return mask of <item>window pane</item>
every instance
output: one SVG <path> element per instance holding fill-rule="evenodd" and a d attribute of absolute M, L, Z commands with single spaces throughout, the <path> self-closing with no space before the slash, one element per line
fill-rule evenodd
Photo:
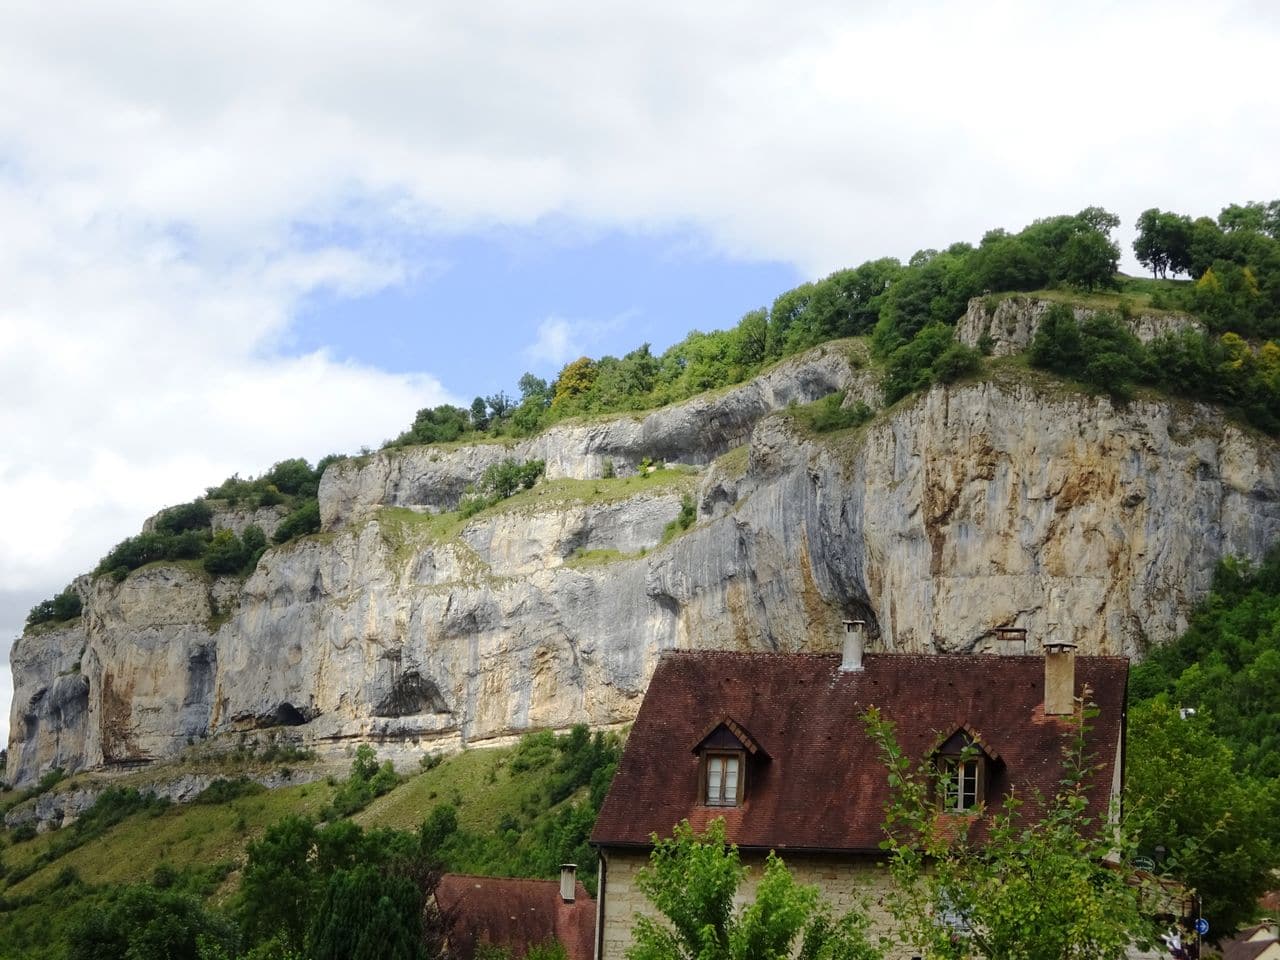
<path fill-rule="evenodd" d="M 716 804 L 720 802 L 724 758 L 710 757 L 707 764 L 707 804 Z"/>
<path fill-rule="evenodd" d="M 943 805 L 945 809 L 957 809 L 959 796 L 958 785 L 958 765 L 952 761 L 947 761 L 942 771 L 943 795 Z"/>
<path fill-rule="evenodd" d="M 739 769 L 739 759 L 735 757 L 725 758 L 725 776 L 723 798 L 725 803 L 731 805 L 736 804 Z"/>
<path fill-rule="evenodd" d="M 963 777 L 961 803 L 961 809 L 968 809 L 976 805 L 977 795 L 978 761 L 973 759 L 965 762 L 963 769 Z"/>

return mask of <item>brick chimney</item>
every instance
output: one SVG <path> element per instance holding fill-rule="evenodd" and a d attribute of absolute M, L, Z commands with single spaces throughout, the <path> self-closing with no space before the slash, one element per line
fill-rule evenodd
<path fill-rule="evenodd" d="M 844 620 L 844 636 L 842 652 L 842 660 L 840 668 L 841 672 L 854 672 L 864 670 L 863 661 L 865 646 L 866 621 L 860 620 Z"/>
<path fill-rule="evenodd" d="M 566 903 L 573 903 L 575 899 L 576 877 L 576 864 L 561 864 L 560 887 L 560 893 L 562 900 Z"/>
<path fill-rule="evenodd" d="M 1044 711 L 1046 716 L 1073 715 L 1075 708 L 1075 658 L 1076 644 L 1069 642 L 1045 642 L 1044 647 L 1045 654 Z"/>

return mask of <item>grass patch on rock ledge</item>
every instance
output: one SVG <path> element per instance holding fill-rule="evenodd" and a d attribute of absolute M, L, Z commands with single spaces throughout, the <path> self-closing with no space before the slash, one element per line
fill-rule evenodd
<path fill-rule="evenodd" d="M 598 549 L 588 550 L 578 549 L 565 560 L 564 565 L 572 569 L 581 569 L 602 566 L 614 563 L 643 558 L 649 552 L 643 549 L 632 553 L 627 553 L 614 549 Z"/>
<path fill-rule="evenodd" d="M 636 497 L 692 491 L 698 482 L 699 472 L 691 467 L 674 466 L 660 468 L 650 473 L 618 478 L 542 480 L 533 487 L 503 499 L 464 519 L 458 511 L 430 513 L 399 507 L 382 507 L 377 514 L 377 520 L 384 540 L 400 560 L 406 559 L 416 548 L 457 540 L 468 525 L 512 512 L 532 514 L 566 505 L 621 502 Z"/>

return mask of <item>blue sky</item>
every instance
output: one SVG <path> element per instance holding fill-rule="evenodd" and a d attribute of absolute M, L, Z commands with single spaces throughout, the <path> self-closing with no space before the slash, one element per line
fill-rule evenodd
<path fill-rule="evenodd" d="M 13 0 L 0 10 L 0 401 L 0 738 L 5 733 L 7 645 L 31 604 L 55 593 L 163 506 L 186 501 L 231 473 L 256 474 L 278 459 L 371 447 L 403 430 L 419 407 L 515 388 L 525 369 L 549 378 L 573 356 L 623 352 L 648 340 L 659 351 L 693 328 L 723 328 L 797 282 L 883 255 L 899 256 L 1098 203 L 1121 215 L 1126 244 L 1134 217 L 1149 206 L 1211 216 L 1227 203 L 1276 196 L 1275 52 L 1280 41 L 1280 6 L 1262 0 L 1109 2 L 910 0 L 895 4 L 651 0 L 631 7 L 574 0 L 441 5 L 385 0 L 61 4 L 55 0 Z M 1231 81 L 1153 84 L 1153 58 Z"/>
<path fill-rule="evenodd" d="M 322 291 L 303 302 L 281 350 L 303 354 L 325 347 L 338 360 L 355 360 L 393 373 L 432 369 L 449 392 L 464 400 L 502 390 L 517 396 L 516 382 L 526 370 L 550 380 L 564 363 L 581 355 L 621 354 L 649 341 L 657 353 L 693 330 L 731 327 L 745 311 L 769 304 L 776 295 L 802 281 L 801 273 L 790 263 L 726 258 L 695 232 L 643 233 L 578 229 L 556 222 L 471 236 L 414 240 L 403 247 L 412 267 L 404 283 L 367 297 L 349 298 Z M 568 343 L 548 344 L 538 333 L 549 322 L 568 334 Z"/>

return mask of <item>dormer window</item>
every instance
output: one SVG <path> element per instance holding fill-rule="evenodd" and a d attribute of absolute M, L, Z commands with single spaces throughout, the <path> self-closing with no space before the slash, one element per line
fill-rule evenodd
<path fill-rule="evenodd" d="M 691 751 L 699 757 L 699 802 L 708 806 L 721 807 L 740 806 L 744 801 L 749 764 L 767 761 L 768 757 L 746 730 L 731 718 L 726 716 L 712 723 Z"/>
<path fill-rule="evenodd" d="M 736 753 L 708 753 L 706 757 L 706 782 L 705 803 L 709 806 L 736 806 L 740 802 L 743 783 L 742 773 L 742 754 Z"/>
<path fill-rule="evenodd" d="M 962 726 L 937 747 L 933 755 L 938 774 L 937 791 L 939 805 L 944 812 L 963 813 L 975 811 L 984 802 L 988 784 L 995 766 L 999 761 L 998 754 L 982 742 L 976 732 Z"/>

